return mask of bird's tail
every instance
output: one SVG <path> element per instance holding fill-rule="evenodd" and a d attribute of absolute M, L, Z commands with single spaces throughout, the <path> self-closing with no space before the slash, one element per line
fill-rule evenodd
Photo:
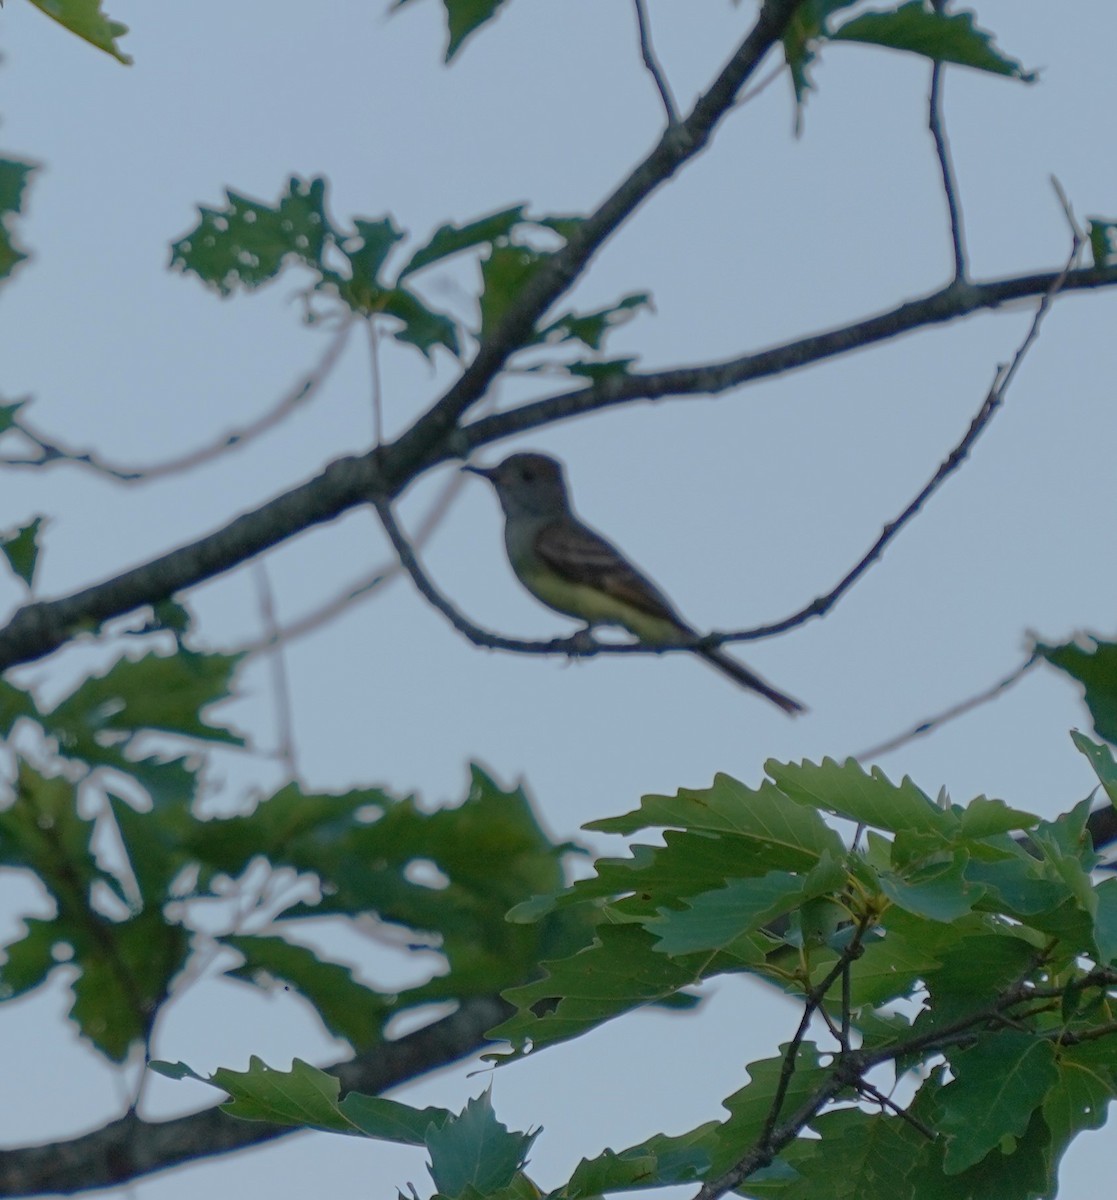
<path fill-rule="evenodd" d="M 770 685 L 766 681 L 720 649 L 714 648 L 699 648 L 694 652 L 743 687 L 756 691 L 776 705 L 789 715 L 794 715 L 806 711 L 805 706 L 796 700 L 782 693 Z"/>

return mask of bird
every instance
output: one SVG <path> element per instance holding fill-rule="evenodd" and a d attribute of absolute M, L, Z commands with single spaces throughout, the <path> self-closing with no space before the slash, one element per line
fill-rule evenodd
<path fill-rule="evenodd" d="M 651 646 L 696 641 L 699 635 L 682 619 L 665 595 L 611 543 L 581 521 L 572 508 L 562 463 L 549 455 L 518 451 L 491 468 L 468 465 L 462 468 L 491 482 L 505 515 L 505 544 L 511 567 L 523 586 L 543 604 L 563 614 L 585 622 L 587 631 L 598 625 L 618 625 Z M 691 651 L 742 687 L 757 692 L 791 716 L 806 710 L 803 704 L 780 691 L 718 647 L 695 645 Z"/>

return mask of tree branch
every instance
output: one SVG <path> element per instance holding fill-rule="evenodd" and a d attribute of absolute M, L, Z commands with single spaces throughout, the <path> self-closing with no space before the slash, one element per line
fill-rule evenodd
<path fill-rule="evenodd" d="M 962 219 L 958 195 L 957 183 L 953 168 L 945 127 L 942 105 L 942 87 L 944 64 L 935 60 L 932 70 L 928 109 L 928 127 L 934 141 L 949 218 L 955 280 L 964 280 L 966 273 L 966 260 Z M 949 0 L 933 0 L 932 7 L 938 16 L 943 17 Z"/>
<path fill-rule="evenodd" d="M 1044 296 L 1064 273 L 1058 270 L 981 282 L 953 281 L 942 288 L 863 320 L 717 363 L 612 377 L 464 424 L 460 437 L 463 456 L 479 446 L 553 423 L 622 404 L 678 396 L 712 396 L 764 378 L 774 377 L 920 329 L 957 320 L 973 313 Z M 1117 264 L 1069 271 L 1063 280 L 1059 294 L 1117 286 Z"/>
<path fill-rule="evenodd" d="M 187 471 L 217 458 L 227 451 L 244 448 L 262 434 L 275 427 L 308 402 L 326 381 L 345 349 L 353 323 L 349 317 L 343 317 L 337 330 L 320 355 L 318 361 L 264 413 L 245 425 L 227 431 L 208 444 L 161 462 L 147 465 L 128 465 L 113 462 L 92 451 L 78 451 L 44 435 L 17 414 L 8 432 L 16 432 L 32 443 L 37 452 L 34 457 L 0 456 L 0 467 L 39 468 L 57 463 L 66 463 L 87 468 L 97 474 L 122 483 L 150 482 Z"/>
<path fill-rule="evenodd" d="M 643 62 L 654 82 L 661 99 L 669 126 L 677 124 L 679 119 L 676 107 L 667 81 L 652 47 L 649 23 L 644 0 L 633 0 L 637 22 L 640 48 Z"/>
<path fill-rule="evenodd" d="M 164 599 L 240 565 L 285 540 L 366 502 L 372 493 L 394 496 L 426 469 L 477 446 L 568 417 L 638 399 L 655 399 L 671 394 L 715 394 L 753 379 L 775 375 L 906 333 L 921 326 L 946 322 L 973 312 L 1048 293 L 1061 272 L 1050 272 L 973 284 L 957 283 L 873 318 L 729 362 L 623 378 L 476 420 L 416 462 L 406 434 L 398 443 L 364 455 L 334 460 L 315 478 L 241 516 L 223 528 L 134 569 L 59 599 L 23 606 L 0 632 L 0 671 L 38 659 L 54 651 L 80 632 Z M 520 652 L 592 654 L 602 652 L 564 638 L 543 643 L 506 639 L 482 643 Z M 1059 292 L 1117 286 L 1116 265 L 1068 272 Z M 635 647 L 609 646 L 609 653 L 634 652 Z M 743 630 L 744 640 L 762 634 Z"/>
<path fill-rule="evenodd" d="M 50 1193 L 69 1194 L 121 1184 L 182 1163 L 253 1147 L 297 1131 L 288 1126 L 235 1119 L 215 1107 L 169 1121 L 147 1122 L 132 1113 L 103 1127 L 72 1139 L 39 1146 L 0 1150 L 0 1196 L 13 1197 Z M 382 1043 L 329 1070 L 341 1080 L 342 1090 L 376 1094 L 474 1053 L 486 1044 L 485 1033 L 507 1017 L 511 1008 L 497 997 L 466 1000 L 456 1013 L 393 1042 Z"/>
<path fill-rule="evenodd" d="M 413 467 L 423 463 L 453 432 L 463 414 L 483 395 L 511 355 L 528 341 L 540 316 L 573 285 L 601 246 L 645 200 L 706 146 L 719 122 L 731 110 L 740 91 L 787 28 L 802 0 L 764 0 L 754 26 L 709 88 L 696 102 L 687 118 L 667 128 L 657 144 L 590 216 L 581 221 L 564 246 L 532 275 L 458 380 L 395 444 L 403 464 Z"/>
<path fill-rule="evenodd" d="M 877 758 L 932 732 L 943 725 L 993 700 L 1020 681 L 1040 660 L 1034 652 L 1021 663 L 991 686 L 931 716 L 922 719 L 905 731 L 854 755 L 859 761 Z"/>
<path fill-rule="evenodd" d="M 999 365 L 981 407 L 965 433 L 924 486 L 895 519 L 887 524 L 869 549 L 828 593 L 823 594 L 785 619 L 746 630 L 712 633 L 700 639 L 699 644 L 713 646 L 755 640 L 777 635 L 827 614 L 883 554 L 886 548 L 948 478 L 965 462 L 975 443 L 1003 403 L 1008 389 L 1031 346 L 1035 343 L 1043 321 L 1080 252 L 1081 244 L 1075 235 L 1065 268 L 1051 280 L 1025 335 L 1009 363 Z M 620 644 L 599 642 L 582 630 L 572 637 L 549 642 L 514 640 L 491 634 L 467 619 L 439 592 L 425 574 L 386 505 L 377 505 L 394 546 L 420 592 L 465 636 L 479 646 L 529 653 L 590 657 L 603 654 L 636 653 L 661 653 L 694 649 L 694 641 L 651 645 L 638 642 Z"/>

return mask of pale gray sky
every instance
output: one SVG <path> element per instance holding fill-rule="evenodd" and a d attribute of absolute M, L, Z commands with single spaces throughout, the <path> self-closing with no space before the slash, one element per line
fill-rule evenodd
<path fill-rule="evenodd" d="M 321 353 L 329 334 L 301 325 L 294 276 L 254 296 L 221 302 L 190 278 L 167 272 L 168 248 L 226 188 L 273 201 L 291 174 L 328 176 L 334 217 L 391 215 L 415 236 L 522 201 L 538 214 L 588 211 L 653 142 L 662 111 L 638 55 L 629 0 L 516 0 L 445 69 L 441 5 L 426 0 L 387 20 L 383 1 L 150 4 L 111 0 L 136 64 L 127 70 L 17 2 L 0 12 L 4 152 L 41 161 L 19 232 L 36 257 L 3 292 L 0 331 L 6 398 L 31 394 L 40 427 L 120 461 L 148 463 L 183 452 L 266 410 Z M 1082 627 L 1112 634 L 1117 562 L 1108 547 L 1116 425 L 1112 389 L 1116 296 L 1061 299 L 999 415 L 969 462 L 830 617 L 741 655 L 812 710 L 796 723 L 684 657 L 603 659 L 577 665 L 477 651 L 402 582 L 289 649 L 299 771 L 316 788 L 375 782 L 437 802 L 461 797 L 471 757 L 508 782 L 524 778 L 554 834 L 573 837 L 583 821 L 633 808 L 641 793 L 706 785 L 717 770 L 755 783 L 765 761 L 851 754 L 988 685 L 1020 660 L 1028 628 L 1056 640 Z M 719 398 L 632 406 L 540 432 L 521 443 L 565 458 L 578 509 L 650 572 L 696 625 L 725 628 L 779 618 L 830 588 L 920 487 L 963 432 L 1032 317 L 1024 308 L 937 329 Z M 742 353 L 884 309 L 945 282 L 950 263 L 945 213 L 925 117 L 928 65 L 912 57 L 839 45 L 825 52 L 798 141 L 785 78 L 730 117 L 705 155 L 658 194 L 602 253 L 576 296 L 586 308 L 649 289 L 656 305 L 612 337 L 609 354 L 638 353 L 646 369 Z M 975 277 L 1057 266 L 1069 237 L 1047 177 L 1057 174 L 1079 214 L 1117 215 L 1117 160 L 1107 133 L 1117 12 L 1104 0 L 1062 6 L 983 0 L 977 12 L 1005 50 L 1043 73 L 1035 87 L 955 69 L 947 73 L 947 109 Z M 795 1032 L 796 1011 L 752 980 L 719 983 L 697 1016 L 635 1015 L 494 1076 L 497 1115 L 512 1127 L 545 1126 L 531 1159 L 543 1187 L 565 1179 L 579 1158 L 718 1116 L 718 1101 L 743 1083 L 743 1066 Z M 13 521 L 50 511 L 40 594 L 63 593 L 204 533 L 368 442 L 372 425 L 367 347 L 356 336 L 317 402 L 276 432 L 192 475 L 132 489 L 63 469 L 0 478 L 4 511 Z M 998 702 L 881 760 L 886 771 L 963 802 L 983 792 L 1052 816 L 1094 786 L 1066 731 L 1089 720 L 1073 686 L 1039 672 Z M 2 1011 L 4 1143 L 59 1138 L 121 1112 L 124 1093 L 92 1053 L 57 1036 L 68 998 L 59 985 Z M 316 1135 L 138 1183 L 139 1200 L 218 1194 L 379 1194 L 425 1176 L 417 1152 Z M 204 1069 L 336 1054 L 289 1001 L 220 982 L 195 988 L 162 1027 L 156 1054 Z M 424 557 L 437 581 L 478 622 L 509 633 L 548 637 L 570 628 L 519 590 L 503 559 L 497 504 L 480 480 L 471 480 Z M 282 620 L 307 612 L 388 552 L 370 514 L 359 512 L 267 556 Z M 753 18 L 755 5 L 650 0 L 656 46 L 683 107 L 710 79 Z M 242 571 L 190 596 L 208 644 L 231 648 L 260 630 L 254 582 Z M 453 365 L 384 344 L 385 421 L 396 431 L 441 391 Z M 268 669 L 254 664 L 226 713 L 268 748 L 277 736 Z M 1065 1165 L 1063 1196 L 1090 1195 L 1111 1135 L 1083 1138 Z M 411 1089 L 416 1103 L 458 1104 L 488 1081 L 459 1071 Z M 268 789 L 280 779 L 274 762 L 221 760 L 229 789 Z M 455 267 L 429 283 L 440 301 L 465 305 L 472 274 Z M 205 1102 L 202 1089 L 155 1081 L 154 1111 Z M 417 485 L 402 511 L 413 522 L 447 473 Z M 51 688 L 67 658 L 24 671 Z M 500 404 L 540 387 L 528 379 L 500 385 Z"/>

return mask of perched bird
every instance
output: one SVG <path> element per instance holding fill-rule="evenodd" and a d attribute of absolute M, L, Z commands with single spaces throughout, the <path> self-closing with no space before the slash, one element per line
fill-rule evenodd
<path fill-rule="evenodd" d="M 698 636 L 675 611 L 667 598 L 610 543 L 581 522 L 572 511 L 561 463 L 551 457 L 535 453 L 515 453 L 493 468 L 464 467 L 492 482 L 505 515 L 505 542 L 510 563 L 519 580 L 538 600 L 560 613 L 585 621 L 588 628 L 601 624 L 620 625 L 649 645 L 681 643 Z M 805 706 L 779 691 L 719 648 L 695 646 L 693 652 L 742 686 L 760 693 L 790 715 L 803 711 Z"/>

